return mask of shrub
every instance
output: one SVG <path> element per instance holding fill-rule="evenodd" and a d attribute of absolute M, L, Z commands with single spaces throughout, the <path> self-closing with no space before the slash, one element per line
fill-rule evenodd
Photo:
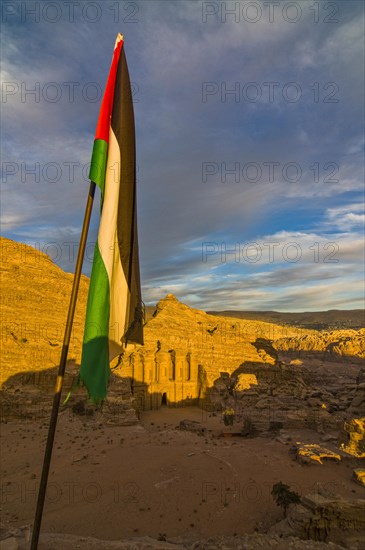
<path fill-rule="evenodd" d="M 276 502 L 276 504 L 284 509 L 284 517 L 286 517 L 288 508 L 290 504 L 296 504 L 300 503 L 300 498 L 299 494 L 293 491 L 290 491 L 289 486 L 285 484 L 281 482 L 274 484 L 272 489 L 271 494 Z"/>

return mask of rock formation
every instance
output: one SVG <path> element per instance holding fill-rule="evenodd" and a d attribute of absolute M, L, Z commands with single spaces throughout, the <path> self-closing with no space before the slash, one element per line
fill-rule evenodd
<path fill-rule="evenodd" d="M 343 429 L 347 436 L 348 441 L 341 445 L 342 450 L 349 454 L 358 458 L 365 458 L 365 417 L 361 418 L 353 418 L 350 420 L 345 422 Z"/>
<path fill-rule="evenodd" d="M 73 279 L 73 275 L 65 272 L 51 261 L 49 256 L 27 245 L 0 237 L 1 263 L 1 317 L 2 339 L 2 363 L 0 385 L 13 375 L 19 373 L 44 371 L 58 365 L 62 343 Z M 88 287 L 89 281 L 87 277 L 81 276 L 80 286 L 69 352 L 69 359 L 79 363 L 81 356 L 81 349 Z"/>
<path fill-rule="evenodd" d="M 297 536 L 302 539 L 310 539 L 318 541 L 335 542 L 343 545 L 347 548 L 355 546 L 356 548 L 363 542 L 365 534 L 365 500 L 360 499 L 354 500 L 346 500 L 338 496 L 328 497 L 316 493 L 303 497 L 300 505 L 292 506 L 287 518 L 268 530 L 270 534 L 277 534 L 284 537 L 291 536 Z"/>
<path fill-rule="evenodd" d="M 330 356 L 353 356 L 365 358 L 365 328 L 358 330 L 338 330 L 320 333 L 316 332 L 309 334 L 292 337 L 278 338 L 275 342 L 275 348 L 282 351 L 307 352 L 320 352 Z"/>
<path fill-rule="evenodd" d="M 248 369 L 257 366 L 267 369 L 277 364 L 277 355 L 269 341 L 262 336 L 271 335 L 276 331 L 277 335 L 289 333 L 291 329 L 256 321 L 246 321 L 234 319 L 226 319 L 193 309 L 179 302 L 177 298 L 170 294 L 158 303 L 153 318 L 145 325 L 145 346 L 130 349 L 124 354 L 119 372 L 131 379 L 134 396 L 142 409 L 158 408 L 161 404 L 176 405 L 183 402 L 192 404 L 204 401 L 210 390 L 223 373 L 233 374 L 243 363 Z M 256 376 L 251 373 L 251 381 Z"/>

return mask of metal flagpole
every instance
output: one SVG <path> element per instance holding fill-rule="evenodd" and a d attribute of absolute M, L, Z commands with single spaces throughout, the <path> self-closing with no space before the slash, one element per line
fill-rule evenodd
<path fill-rule="evenodd" d="M 37 550 L 44 505 L 50 465 L 56 428 L 64 376 L 76 304 L 86 244 L 96 184 L 90 181 L 90 185 L 81 235 L 73 283 L 68 312 L 61 355 L 54 393 L 53 403 L 46 446 L 36 508 L 30 550 Z"/>

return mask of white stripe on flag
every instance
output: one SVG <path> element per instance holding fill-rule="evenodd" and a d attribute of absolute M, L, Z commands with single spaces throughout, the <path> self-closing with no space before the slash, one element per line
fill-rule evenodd
<path fill-rule="evenodd" d="M 125 325 L 127 305 L 129 301 L 129 291 L 127 281 L 124 274 L 120 258 L 117 233 L 118 206 L 120 183 L 120 165 L 121 161 L 119 145 L 112 128 L 110 128 L 107 164 L 106 169 L 104 200 L 99 229 L 98 238 L 100 253 L 107 272 L 109 281 L 110 299 L 109 340 L 109 359 L 111 360 L 121 352 L 121 341 L 126 329 Z"/>

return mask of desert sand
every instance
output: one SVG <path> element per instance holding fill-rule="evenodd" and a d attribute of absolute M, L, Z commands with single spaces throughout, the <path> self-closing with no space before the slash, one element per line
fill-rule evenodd
<path fill-rule="evenodd" d="M 290 441 L 282 441 L 280 437 L 247 439 L 218 437 L 223 428 L 221 418 L 207 414 L 197 408 L 171 409 L 164 407 L 159 410 L 142 413 L 140 424 L 128 427 L 108 424 L 99 412 L 90 417 L 76 415 L 68 408 L 60 417 L 50 477 L 42 530 L 46 533 L 63 533 L 116 541 L 139 536 L 202 539 L 221 535 L 232 536 L 263 532 L 282 518 L 283 512 L 277 507 L 270 494 L 273 483 L 283 480 L 301 495 L 321 491 L 330 496 L 340 495 L 346 498 L 363 498 L 364 490 L 350 478 L 356 459 L 349 458 L 337 463 L 309 466 L 299 464 L 289 454 Z M 5 524 L 14 527 L 30 525 L 33 519 L 37 485 L 40 475 L 40 454 L 45 442 L 48 422 L 12 421 L 2 426 L 3 450 L 3 484 L 2 507 Z M 197 420 L 206 430 L 203 436 L 175 428 L 182 419 Z M 305 430 L 290 434 L 292 439 L 321 444 L 323 438 Z"/>

